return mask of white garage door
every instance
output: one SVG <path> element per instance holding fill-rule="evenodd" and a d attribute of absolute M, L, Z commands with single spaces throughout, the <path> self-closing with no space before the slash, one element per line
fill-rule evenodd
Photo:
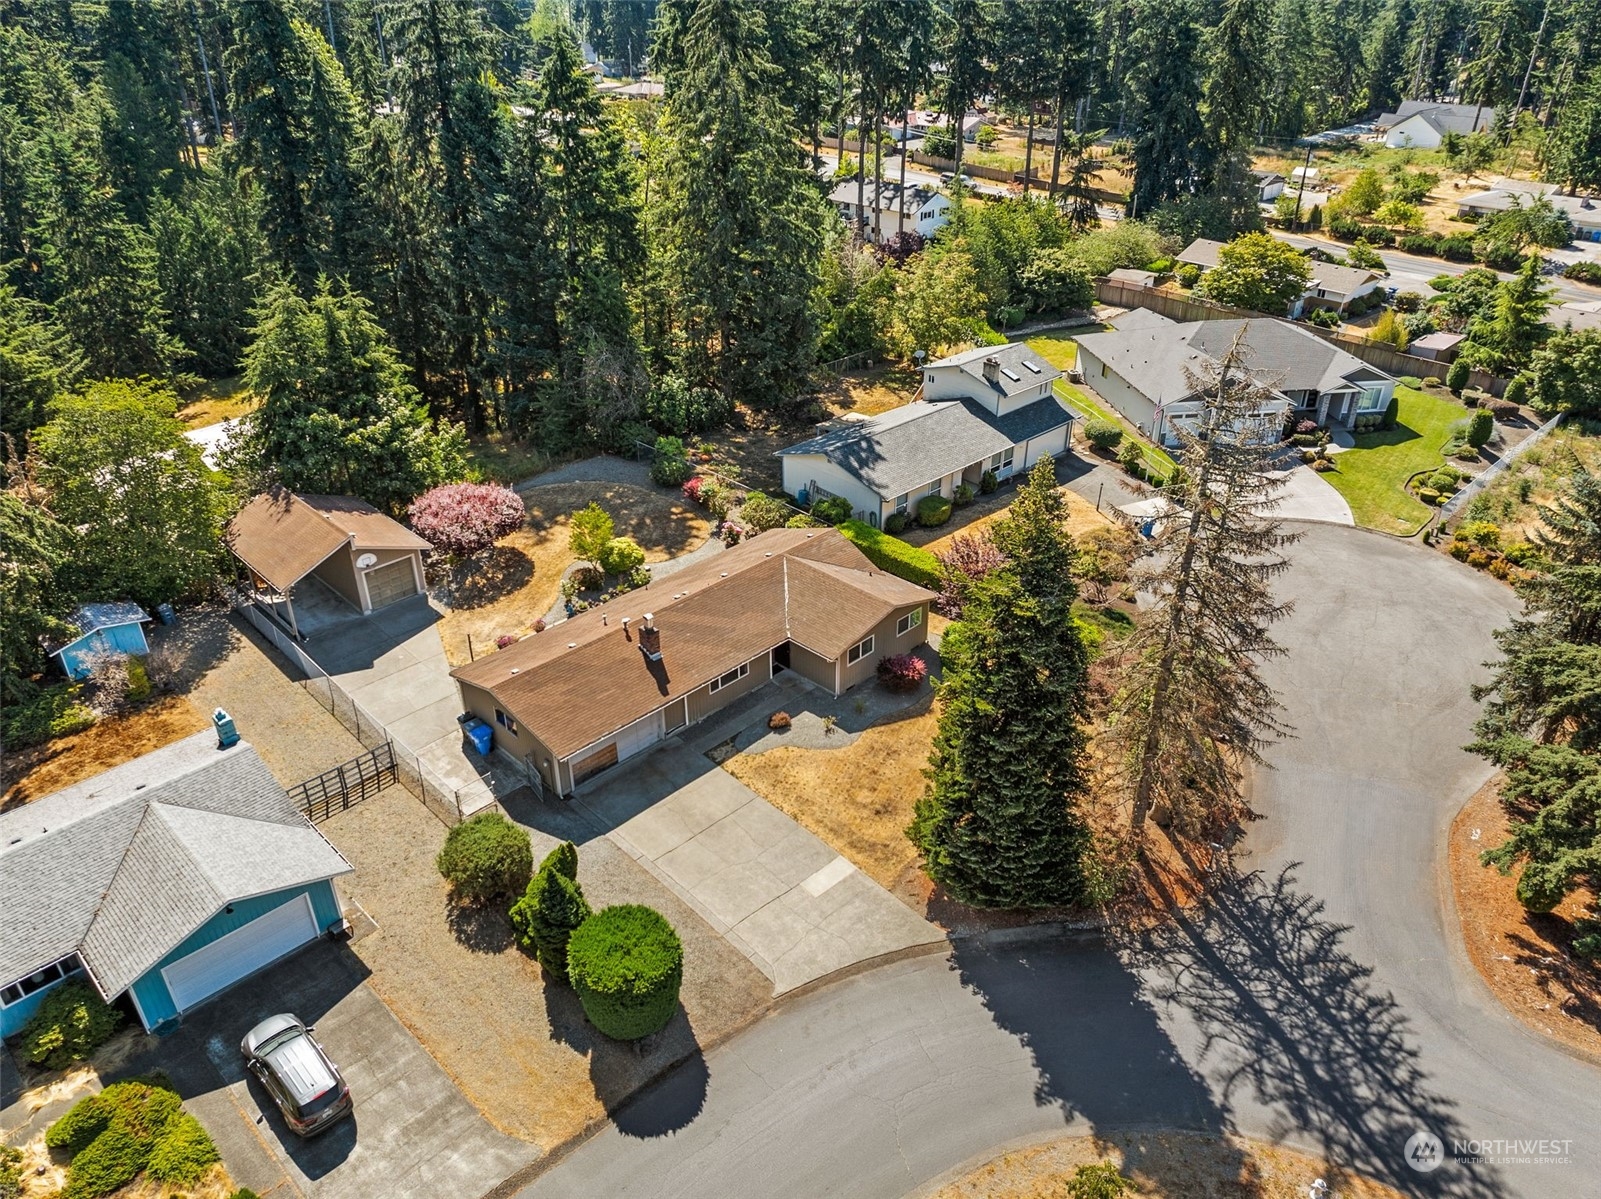
<path fill-rule="evenodd" d="M 319 935 L 309 896 L 302 894 L 162 969 L 162 975 L 177 1009 L 182 1013 L 237 980 L 268 965 Z"/>
<path fill-rule="evenodd" d="M 663 715 L 657 712 L 627 726 L 618 733 L 616 740 L 618 759 L 625 760 L 638 753 L 661 739 L 663 730 Z"/>
<path fill-rule="evenodd" d="M 408 557 L 368 570 L 365 575 L 369 601 L 372 607 L 376 609 L 416 594 L 417 588 L 412 559 Z"/>

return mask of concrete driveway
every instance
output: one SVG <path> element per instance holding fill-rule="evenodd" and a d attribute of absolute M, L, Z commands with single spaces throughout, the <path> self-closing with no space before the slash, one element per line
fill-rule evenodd
<path fill-rule="evenodd" d="M 1282 476 L 1284 483 L 1278 494 L 1279 502 L 1274 514 L 1278 519 L 1312 521 L 1350 526 L 1355 524 L 1353 513 L 1346 499 L 1319 473 L 1304 465 L 1282 472 L 1273 472 Z"/>
<path fill-rule="evenodd" d="M 772 981 L 775 996 L 857 962 L 905 948 L 942 940 L 942 931 L 927 923 L 822 841 L 692 748 L 673 740 L 627 764 L 578 799 L 609 829 L 613 840 L 695 910 Z"/>
<path fill-rule="evenodd" d="M 158 1043 L 155 1053 L 130 1064 L 129 1073 L 163 1069 L 213 1137 L 235 1182 L 268 1199 L 301 1195 L 311 1199 L 389 1199 L 396 1194 L 479 1195 L 484 1178 L 501 1178 L 532 1162 L 538 1150 L 493 1130 L 366 983 L 366 969 L 346 947 L 324 942 L 243 983 L 187 1017 L 179 1031 Z M 242 1035 L 260 1019 L 286 1011 L 315 1026 L 316 1036 L 343 1073 L 355 1099 L 354 1115 L 315 1139 L 303 1140 L 288 1131 L 265 1089 L 246 1073 L 238 1048 Z"/>
<path fill-rule="evenodd" d="M 364 710 L 387 729 L 389 736 L 427 765 L 444 785 L 456 791 L 463 815 L 469 815 L 527 782 L 517 772 L 496 761 L 483 759 L 465 749 L 457 717 L 462 710 L 459 691 L 451 675 L 437 627 L 440 616 L 425 596 L 416 596 L 363 616 L 355 616 L 319 630 L 308 639 L 307 651 Z"/>

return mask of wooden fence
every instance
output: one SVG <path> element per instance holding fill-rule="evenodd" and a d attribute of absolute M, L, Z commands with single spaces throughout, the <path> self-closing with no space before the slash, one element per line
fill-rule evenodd
<path fill-rule="evenodd" d="M 400 781 L 392 743 L 387 741 L 369 752 L 302 782 L 289 790 L 288 794 L 297 807 L 314 823 L 318 823 L 380 792 L 383 788 Z"/>
<path fill-rule="evenodd" d="M 1096 280 L 1097 298 L 1101 303 L 1122 308 L 1145 308 L 1179 322 L 1223 319 L 1264 319 L 1264 314 L 1236 308 L 1159 288 L 1152 288 L 1126 281 L 1100 278 Z M 1296 321 L 1296 327 L 1323 339 L 1385 372 L 1396 376 L 1443 377 L 1448 364 L 1404 353 L 1386 344 Z M 1467 385 L 1500 397 L 1508 386 L 1506 380 L 1480 370 L 1472 370 Z"/>

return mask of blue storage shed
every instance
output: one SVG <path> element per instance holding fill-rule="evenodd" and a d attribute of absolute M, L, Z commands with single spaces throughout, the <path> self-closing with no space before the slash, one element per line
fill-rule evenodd
<path fill-rule="evenodd" d="M 152 619 L 142 608 L 131 602 L 85 604 L 74 615 L 75 636 L 52 651 L 69 677 L 76 680 L 89 677 L 96 658 L 106 654 L 141 655 L 149 653 L 143 625 Z"/>

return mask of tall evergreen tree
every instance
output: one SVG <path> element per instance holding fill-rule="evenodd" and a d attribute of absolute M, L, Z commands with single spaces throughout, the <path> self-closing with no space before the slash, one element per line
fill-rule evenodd
<path fill-rule="evenodd" d="M 1201 118 L 1202 82 L 1200 51 L 1203 41 L 1196 0 L 1149 0 L 1141 6 L 1134 36 L 1135 61 L 1127 80 L 1133 102 L 1134 143 L 1133 152 L 1134 181 L 1130 205 L 1130 215 L 1146 215 L 1160 205 L 1194 192 L 1204 164 L 1204 131 Z"/>
<path fill-rule="evenodd" d="M 1096 898 L 1087 864 L 1093 841 L 1077 807 L 1084 790 L 1087 654 L 1071 609 L 1077 593 L 1071 576 L 1076 549 L 1064 528 L 1064 511 L 1050 458 L 1038 462 L 1004 518 L 992 526 L 993 541 L 1008 563 L 963 589 L 963 620 L 950 628 L 942 644 L 943 676 L 938 688 L 940 715 L 925 791 L 907 834 L 923 854 L 929 876 L 963 902 L 986 907 L 1026 908 L 1092 902 Z"/>
<path fill-rule="evenodd" d="M 1121 766 L 1136 835 L 1154 810 L 1186 834 L 1213 830 L 1242 818 L 1246 811 L 1239 784 L 1243 765 L 1260 761 L 1260 747 L 1283 733 L 1276 694 L 1258 673 L 1259 660 L 1282 652 L 1268 630 L 1289 608 L 1272 597 L 1270 583 L 1288 567 L 1278 552 L 1294 540 L 1271 516 L 1282 481 L 1266 473 L 1279 434 L 1257 415 L 1268 391 L 1248 374 L 1249 352 L 1242 333 L 1220 359 L 1199 372 L 1186 367 L 1188 384 L 1204 403 L 1194 425 L 1176 421 L 1182 470 L 1162 493 L 1175 506 L 1148 543 L 1141 588 L 1157 600 L 1124 644 L 1120 674 L 1109 717 L 1109 743 Z"/>
<path fill-rule="evenodd" d="M 1265 89 L 1273 73 L 1269 62 L 1270 0 L 1226 0 L 1212 34 L 1204 95 L 1210 193 L 1239 211 L 1241 217 L 1256 218 L 1257 190 L 1250 172 L 1251 158 L 1266 105 Z M 1252 219 L 1239 222 L 1246 225 L 1257 223 Z"/>
<path fill-rule="evenodd" d="M 943 73 L 936 85 L 939 106 L 953 135 L 956 169 L 960 173 L 964 142 L 962 127 L 966 112 L 990 85 L 997 16 L 995 0 L 945 0 L 939 11 L 935 34 L 935 47 L 943 66 Z"/>
<path fill-rule="evenodd" d="M 347 78 L 322 33 L 293 14 L 286 0 L 239 0 L 235 25 L 238 40 L 228 57 L 241 160 L 252 186 L 260 190 L 261 224 L 277 262 L 303 290 L 309 290 L 320 273 L 365 282 L 364 253 L 369 216 L 357 160 L 364 139 L 363 118 Z"/>
<path fill-rule="evenodd" d="M 40 506 L 9 491 L 0 493 L 0 603 L 7 616 L 0 624 L 0 704 L 10 705 L 27 701 L 38 689 L 32 678 L 45 670 L 44 638 L 65 632 L 65 618 L 73 599 L 61 576 L 72 559 L 73 534 Z"/>
<path fill-rule="evenodd" d="M 308 303 L 287 281 L 277 284 L 264 300 L 254 340 L 246 355 L 246 382 L 263 402 L 247 419 L 242 450 L 259 483 L 276 481 L 293 490 L 357 496 L 391 512 L 399 512 L 415 496 L 436 485 L 458 479 L 464 470 L 462 433 L 458 425 L 436 430 L 366 301 L 357 294 L 337 291 L 324 279 Z"/>
<path fill-rule="evenodd" d="M 8 284 L 0 282 L 0 398 L 0 436 L 10 439 L 10 445 L 0 440 L 0 454 L 10 455 L 11 447 L 24 451 L 30 431 L 45 421 L 47 404 L 61 391 L 73 385 L 83 366 L 75 349 L 50 319 L 46 307 L 21 296 Z"/>
<path fill-rule="evenodd" d="M 1508 376 L 1523 369 L 1536 349 L 1552 331 L 1545 321 L 1554 291 L 1543 282 L 1543 260 L 1539 254 L 1533 253 L 1526 256 L 1517 274 L 1499 285 L 1491 314 L 1473 320 L 1460 357 L 1472 364 Z"/>
<path fill-rule="evenodd" d="M 744 0 L 699 0 L 690 21 L 685 64 L 678 87 L 667 95 L 660 128 L 666 143 L 661 200 L 654 214 L 654 272 L 661 303 L 652 300 L 659 347 L 677 362 L 686 378 L 757 404 L 792 395 L 803 379 L 815 348 L 816 326 L 810 298 L 821 249 L 822 209 L 815 185 L 797 157 L 792 121 L 773 97 L 772 65 L 763 52 L 760 14 Z"/>
<path fill-rule="evenodd" d="M 1575 195 L 1580 188 L 1591 189 L 1601 186 L 1601 65 L 1592 68 L 1583 84 L 1566 103 L 1546 145 L 1545 155 L 1550 177 L 1567 186 L 1570 195 Z"/>

